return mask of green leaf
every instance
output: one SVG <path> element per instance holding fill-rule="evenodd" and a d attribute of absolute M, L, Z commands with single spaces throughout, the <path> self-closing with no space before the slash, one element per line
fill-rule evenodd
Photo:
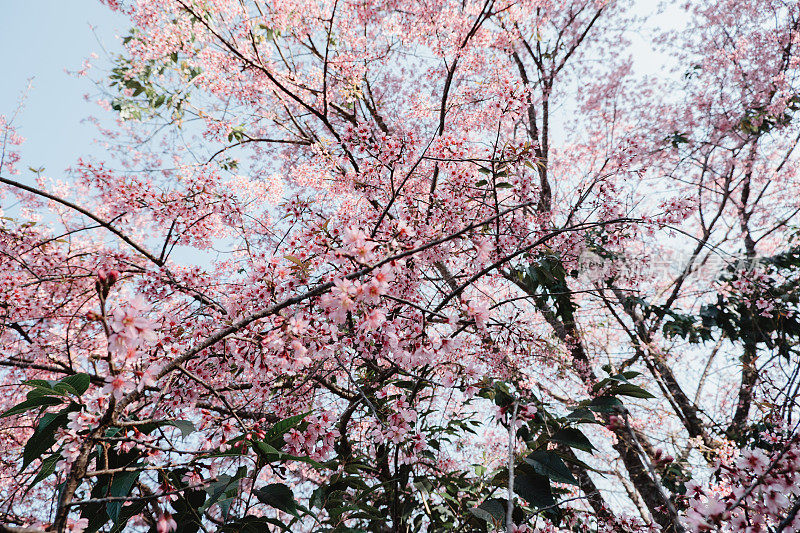
<path fill-rule="evenodd" d="M 5 411 L 0 417 L 1 418 L 23 413 L 35 408 L 58 405 L 64 402 L 62 399 L 51 396 L 40 396 L 36 397 L 30 398 Z"/>
<path fill-rule="evenodd" d="M 570 447 L 579 449 L 590 453 L 594 448 L 590 441 L 588 439 L 581 431 L 575 428 L 566 427 L 559 430 L 549 439 L 552 441 L 561 443 Z"/>
<path fill-rule="evenodd" d="M 129 519 L 140 514 L 144 509 L 148 502 L 146 501 L 131 501 L 122 507 L 117 519 L 110 531 L 110 533 L 122 533 L 125 529 L 125 527 Z"/>
<path fill-rule="evenodd" d="M 297 505 L 294 499 L 294 495 L 292 491 L 287 485 L 280 483 L 274 483 L 253 491 L 259 501 L 279 510 L 293 515 L 299 517 L 297 510 Z"/>
<path fill-rule="evenodd" d="M 582 461 L 573 455 L 572 457 L 562 456 L 562 460 L 568 463 L 573 464 L 582 468 L 590 472 L 597 472 L 597 470 L 586 463 Z M 604 477 L 603 473 L 597 473 L 602 477 Z"/>
<path fill-rule="evenodd" d="M 263 441 L 278 449 L 282 448 L 284 444 L 283 437 L 289 430 L 301 424 L 305 418 L 312 411 L 308 411 L 303 414 L 292 416 L 278 422 L 269 429 L 266 433 Z"/>
<path fill-rule="evenodd" d="M 524 460 L 527 464 L 531 466 L 536 473 L 547 477 L 554 482 L 565 483 L 574 485 L 578 484 L 571 472 L 562 459 L 556 454 L 552 452 L 542 451 L 533 451 Z"/>
<path fill-rule="evenodd" d="M 28 486 L 26 490 L 30 490 L 40 482 L 54 473 L 56 464 L 61 458 L 61 454 L 57 452 L 42 460 L 42 462 L 39 471 L 36 476 Z"/>
<path fill-rule="evenodd" d="M 209 485 L 206 489 L 208 495 L 207 499 L 201 508 L 203 512 L 219 501 L 221 497 L 225 494 L 228 488 L 236 481 L 234 477 L 224 474 L 217 477 L 217 480 Z"/>
<path fill-rule="evenodd" d="M 309 499 L 309 506 L 312 508 L 316 507 L 320 509 L 324 507 L 326 503 L 328 498 L 332 491 L 330 485 L 322 485 L 324 486 L 317 487 L 312 493 Z"/>
<path fill-rule="evenodd" d="M 591 422 L 597 422 L 594 415 L 590 409 L 583 407 L 579 407 L 572 412 L 567 415 L 567 418 L 573 420 Z"/>
<path fill-rule="evenodd" d="M 123 497 L 129 495 L 141 471 L 131 471 L 114 474 L 112 483 L 111 483 L 108 495 L 114 497 Z M 119 521 L 123 501 L 113 501 L 106 504 L 106 512 L 115 524 Z M 142 465 L 133 465 L 137 467 Z"/>
<path fill-rule="evenodd" d="M 33 387 L 37 387 L 45 389 L 51 389 L 52 391 L 52 387 L 56 381 L 52 381 L 37 379 L 27 380 L 27 381 L 23 382 L 23 385 L 28 385 Z"/>
<path fill-rule="evenodd" d="M 90 375 L 83 373 L 73 374 L 62 379 L 60 383 L 68 385 L 77 392 L 76 396 L 80 396 L 88 390 L 90 383 Z"/>
<path fill-rule="evenodd" d="M 58 391 L 52 388 L 37 386 L 27 392 L 26 397 L 27 399 L 31 400 L 35 398 L 46 396 L 61 396 L 65 395 L 64 390 Z"/>
<path fill-rule="evenodd" d="M 53 390 L 55 393 L 63 396 L 67 396 L 72 395 L 78 397 L 80 396 L 78 390 L 74 388 L 71 384 L 58 382 L 54 385 Z"/>
<path fill-rule="evenodd" d="M 506 407 L 511 405 L 514 401 L 514 397 L 510 393 L 507 385 L 503 383 L 496 383 L 494 387 L 494 398 L 495 404 L 501 407 Z"/>
<path fill-rule="evenodd" d="M 185 438 L 192 433 L 196 431 L 196 429 L 193 423 L 189 421 L 185 420 L 171 420 L 167 421 L 166 420 L 164 425 L 172 426 L 180 430 L 182 437 Z"/>
<path fill-rule="evenodd" d="M 506 506 L 506 501 L 495 498 L 491 498 L 484 501 L 477 507 L 469 510 L 473 515 L 499 528 L 505 522 Z"/>
<path fill-rule="evenodd" d="M 185 438 L 196 430 L 195 426 L 192 422 L 184 420 L 163 420 L 161 421 L 144 423 L 136 427 L 142 433 L 148 434 L 158 428 L 168 426 L 174 427 L 180 430 L 182 437 Z"/>
<path fill-rule="evenodd" d="M 642 388 L 632 384 L 624 383 L 613 387 L 609 391 L 609 393 L 638 398 L 648 399 L 655 398 L 655 396 Z"/>
<path fill-rule="evenodd" d="M 253 441 L 253 448 L 259 456 L 260 456 L 268 463 L 279 461 L 295 461 L 304 462 L 313 466 L 319 469 L 325 468 L 324 465 L 308 457 L 296 456 L 283 452 L 264 441 Z"/>
<path fill-rule="evenodd" d="M 586 406 L 594 412 L 603 412 L 607 413 L 620 412 L 624 410 L 624 405 L 619 399 L 611 396 L 600 396 L 592 399 Z"/>
<path fill-rule="evenodd" d="M 197 533 L 202 527 L 202 509 L 207 499 L 207 490 L 196 488 L 190 488 L 184 477 L 189 471 L 185 468 L 176 468 L 161 475 L 162 479 L 166 478 L 175 487 L 181 491 L 179 496 L 170 503 L 173 509 L 173 516 L 178 526 L 175 533 Z M 231 499 L 236 496 L 237 485 L 233 484 L 225 494 L 225 500 L 220 503 L 221 519 L 226 520 Z"/>
<path fill-rule="evenodd" d="M 291 531 L 288 527 L 280 521 L 276 519 L 267 517 L 258 517 L 251 515 L 247 515 L 240 520 L 226 524 L 220 527 L 219 531 L 222 533 L 264 533 L 270 531 L 269 525 L 274 525 L 280 528 L 284 531 Z"/>
<path fill-rule="evenodd" d="M 552 493 L 549 479 L 545 476 L 531 472 L 521 471 L 515 478 L 514 489 L 517 494 L 526 500 L 532 505 L 539 508 L 552 507 L 556 503 Z"/>
<path fill-rule="evenodd" d="M 40 418 L 32 436 L 28 440 L 23 451 L 23 462 L 21 470 L 23 470 L 36 459 L 40 457 L 56 443 L 55 434 L 56 429 L 66 426 L 68 419 L 68 413 L 79 409 L 77 404 L 73 403 L 69 406 L 56 413 L 44 413 Z"/>
<path fill-rule="evenodd" d="M 613 381 L 612 378 L 603 378 L 603 379 L 596 383 L 592 386 L 592 390 L 595 394 L 596 393 L 602 389 L 608 384 Z"/>
<path fill-rule="evenodd" d="M 209 509 L 213 505 L 219 501 L 222 496 L 231 493 L 231 490 L 238 491 L 238 480 L 247 475 L 247 470 L 244 466 L 239 468 L 234 476 L 225 474 L 218 476 L 216 481 L 212 482 L 205 490 L 208 495 L 208 498 L 198 511 L 202 513 Z"/>

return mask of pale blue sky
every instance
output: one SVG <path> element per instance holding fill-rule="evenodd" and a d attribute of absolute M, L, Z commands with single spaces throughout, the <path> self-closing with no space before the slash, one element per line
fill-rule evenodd
<path fill-rule="evenodd" d="M 102 79 L 104 70 L 111 65 L 106 53 L 115 54 L 122 49 L 117 35 L 126 35 L 129 26 L 124 17 L 111 11 L 97 0 L 0 0 L 0 73 L 0 114 L 12 115 L 31 78 L 32 86 L 28 91 L 24 108 L 15 122 L 18 131 L 26 140 L 21 150 L 23 158 L 21 168 L 24 177 L 30 177 L 27 166 L 44 167 L 46 176 L 57 179 L 65 168 L 71 165 L 82 155 L 97 154 L 100 150 L 92 144 L 97 135 L 95 127 L 82 121 L 89 115 L 98 116 L 106 126 L 114 117 L 93 103 L 83 100 L 86 93 L 97 95 L 91 79 Z M 646 39 L 634 34 L 632 52 L 641 70 L 652 73 L 657 72 L 664 59 L 651 51 Z M 81 78 L 66 73 L 65 68 L 76 72 L 93 52 L 101 56 L 92 63 L 97 67 L 86 77 Z M 655 0 L 638 0 L 635 7 L 638 12 L 652 14 L 655 10 Z M 676 27 L 681 20 L 673 13 L 658 16 L 659 23 Z"/>
<path fill-rule="evenodd" d="M 106 126 L 113 124 L 116 116 L 93 103 L 98 95 L 91 79 L 102 80 L 111 63 L 110 58 L 123 50 L 117 35 L 126 35 L 130 26 L 124 17 L 111 11 L 97 0 L 0 0 L 0 114 L 12 115 L 28 85 L 28 79 L 32 79 L 24 107 L 15 121 L 16 129 L 26 140 L 21 148 L 20 181 L 30 181 L 35 176 L 27 167 L 45 167 L 44 175 L 51 179 L 64 179 L 64 169 L 73 165 L 80 156 L 94 155 L 101 159 L 108 159 L 94 142 L 98 135 L 96 127 L 84 121 L 87 116 L 95 116 Z M 667 62 L 664 56 L 653 51 L 646 32 L 632 35 L 632 52 L 640 71 L 654 74 Z M 176 249 L 173 259 L 184 263 L 203 264 L 207 262 L 197 250 Z M 78 71 L 93 52 L 100 56 L 86 78 L 68 74 L 64 70 Z M 656 17 L 657 24 L 678 27 L 682 21 L 675 9 Z M 656 0 L 636 0 L 636 10 L 641 14 L 654 14 Z M 83 97 L 87 93 L 96 96 L 87 102 Z M 558 134 L 558 127 L 552 133 Z"/>
<path fill-rule="evenodd" d="M 15 122 L 18 132 L 27 140 L 22 147 L 23 164 L 20 168 L 22 176 L 30 176 L 27 166 L 44 166 L 49 177 L 58 178 L 62 170 L 74 163 L 80 155 L 98 151 L 91 142 L 97 135 L 95 127 L 81 121 L 91 114 L 105 120 L 112 117 L 98 106 L 82 99 L 85 93 L 95 94 L 96 90 L 88 76 L 80 78 L 66 73 L 65 68 L 76 72 L 93 51 L 102 57 L 94 62 L 100 69 L 109 67 L 103 48 L 112 53 L 122 49 L 116 35 L 124 35 L 128 27 L 124 17 L 114 13 L 96 0 L 0 0 L 0 73 L 0 114 L 11 116 L 32 77 L 31 86 L 23 109 Z"/>

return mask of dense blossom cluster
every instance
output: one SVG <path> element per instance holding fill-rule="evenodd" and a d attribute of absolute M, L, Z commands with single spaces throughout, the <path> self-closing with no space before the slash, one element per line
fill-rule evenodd
<path fill-rule="evenodd" d="M 703 487 L 695 482 L 687 482 L 686 493 L 688 499 L 687 524 L 692 531 L 731 531 L 764 532 L 781 528 L 786 531 L 800 531 L 800 520 L 794 507 L 800 492 L 800 449 L 796 437 L 787 442 L 774 435 L 765 435 L 771 449 L 744 449 L 733 458 L 719 465 L 719 481 L 708 487 Z"/>
<path fill-rule="evenodd" d="M 133 26 L 104 86 L 101 104 L 120 114 L 115 128 L 102 129 L 108 160 L 78 159 L 65 176 L 17 176 L 19 135 L 1 116 L 3 218 L 0 222 L 0 421 L 0 524 L 51 531 L 319 531 L 693 531 L 800 531 L 800 449 L 791 427 L 798 414 L 798 255 L 795 241 L 800 203 L 795 112 L 800 108 L 800 5 L 782 0 L 687 1 L 689 23 L 680 36 L 660 32 L 655 40 L 677 58 L 677 74 L 659 79 L 642 77 L 621 52 L 632 28 L 643 27 L 626 0 L 281 0 L 105 0 Z M 669 270 L 629 269 L 631 256 L 649 265 L 681 253 L 689 259 Z M 711 279 L 700 275 L 703 265 L 721 256 L 727 266 Z M 585 272 L 587 257 L 602 268 Z"/>

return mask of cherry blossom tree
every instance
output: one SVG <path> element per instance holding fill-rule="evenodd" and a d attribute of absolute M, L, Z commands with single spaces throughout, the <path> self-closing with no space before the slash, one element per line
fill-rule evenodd
<path fill-rule="evenodd" d="M 0 384 L 0 531 L 666 531 L 800 531 L 800 443 L 797 435 L 800 177 L 796 171 L 800 5 L 789 0 L 690 0 L 681 32 L 650 29 L 652 39 L 675 59 L 677 71 L 643 77 L 624 53 L 633 31 L 645 27 L 625 0 L 283 0 L 105 0 L 132 23 L 122 56 L 109 58 L 109 73 L 98 81 L 98 104 L 118 113 L 116 125 L 98 125 L 105 158 L 81 158 L 61 177 L 21 170 L 14 118 L 0 118 L 3 216 L 0 228 Z"/>

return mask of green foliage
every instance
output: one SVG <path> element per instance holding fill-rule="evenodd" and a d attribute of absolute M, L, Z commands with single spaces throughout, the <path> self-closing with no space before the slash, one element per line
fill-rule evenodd
<path fill-rule="evenodd" d="M 223 473 L 201 486 L 193 486 L 185 480 L 190 469 L 185 467 L 158 471 L 158 480 L 162 488 L 174 493 L 171 505 L 179 533 L 196 533 L 202 528 L 203 514 L 216 505 L 226 521 L 222 531 L 263 531 L 266 524 L 290 531 L 290 527 L 275 518 L 231 517 L 231 505 L 239 495 L 239 481 L 248 476 L 255 477 L 259 469 L 268 464 L 275 468 L 292 461 L 303 461 L 317 468 L 325 467 L 307 457 L 293 456 L 282 451 L 284 436 L 291 428 L 305 428 L 307 412 L 280 421 L 267 430 L 263 440 L 254 440 L 242 436 L 232 440 L 233 447 L 225 452 L 214 451 L 199 456 L 188 466 L 197 467 L 218 457 L 246 457 L 252 452 L 256 461 L 256 471 L 240 466 L 232 473 Z M 93 533 L 104 529 L 114 532 L 124 531 L 128 520 L 144 511 L 150 500 L 134 498 L 126 506 L 124 499 L 132 495 L 146 472 L 146 450 L 138 447 L 123 451 L 114 446 L 106 446 L 98 444 L 89 457 L 93 464 L 103 465 L 102 472 L 95 475 L 90 484 L 89 496 L 93 501 L 108 498 L 123 498 L 123 500 L 99 501 L 80 505 L 81 516 L 88 520 L 87 533 Z M 25 383 L 32 388 L 25 401 L 6 411 L 2 416 L 9 416 L 47 407 L 66 404 L 60 411 L 43 413 L 39 418 L 33 434 L 26 444 L 23 456 L 23 470 L 35 461 L 40 460 L 39 470 L 28 486 L 29 490 L 52 475 L 61 456 L 60 451 L 44 456 L 56 444 L 55 431 L 66 426 L 69 412 L 81 410 L 80 396 L 87 391 L 90 383 L 88 374 L 77 374 L 58 381 L 31 380 Z M 299 518 L 309 515 L 309 510 L 296 502 L 290 489 L 285 484 L 275 483 L 252 491 L 261 503 Z M 184 439 L 195 431 L 194 423 L 184 420 L 164 420 L 120 427 L 109 427 L 104 433 L 105 438 L 119 438 L 132 431 L 148 434 L 171 427 L 178 429 Z M 360 478 L 353 476 L 349 483 L 356 483 Z"/>
<path fill-rule="evenodd" d="M 602 423 L 595 414 L 625 413 L 625 406 L 619 397 L 653 398 L 646 390 L 629 382 L 640 375 L 636 372 L 628 371 L 609 375 L 593 387 L 594 397 L 581 401 L 575 409 L 564 416 L 558 416 L 539 400 L 531 395 L 521 396 L 507 383 L 499 382 L 486 386 L 480 393 L 481 397 L 491 400 L 507 415 L 514 406 L 535 405 L 537 414 L 516 431 L 525 442 L 529 451 L 514 460 L 515 477 L 514 492 L 521 500 L 515 504 L 515 523 L 526 523 L 541 514 L 557 525 L 566 513 L 561 507 L 560 498 L 567 492 L 561 485 L 578 485 L 573 468 L 592 469 L 574 456 L 571 449 L 583 453 L 593 453 L 595 448 L 581 429 L 581 425 Z M 493 495 L 498 491 L 505 494 L 509 480 L 508 468 L 504 467 L 488 475 L 488 483 L 476 480 L 476 487 L 489 487 L 488 491 L 478 491 L 475 496 L 484 495 L 479 504 L 469 510 L 471 515 L 483 521 L 488 528 L 504 528 L 506 501 Z M 677 466 L 664 473 L 672 483 L 686 482 L 685 476 L 676 470 Z"/>
<path fill-rule="evenodd" d="M 489 498 L 476 507 L 469 510 L 476 517 L 488 523 L 496 529 L 506 529 L 506 518 L 508 503 L 508 499 L 493 498 Z M 521 524 L 525 519 L 522 509 L 516 508 L 512 512 L 512 521 L 516 524 Z"/>
<path fill-rule="evenodd" d="M 561 257 L 554 251 L 536 256 L 526 268 L 519 268 L 511 272 L 516 282 L 529 294 L 538 300 L 537 305 L 545 305 L 550 308 L 561 318 L 569 324 L 574 321 L 575 306 L 572 301 L 570 292 L 567 283 L 567 276 L 575 276 L 577 272 L 566 272 Z"/>
<path fill-rule="evenodd" d="M 569 447 L 592 453 L 594 447 L 585 435 L 581 431 L 576 428 L 567 427 L 563 427 L 556 432 L 550 439 L 553 442 L 563 444 Z"/>
<path fill-rule="evenodd" d="M 65 427 L 68 421 L 68 413 L 79 410 L 79 408 L 76 403 L 72 403 L 68 406 L 57 413 L 46 413 L 41 416 L 32 436 L 28 440 L 24 448 L 23 455 L 23 461 L 21 470 L 25 470 L 33 461 L 42 457 L 56 442 L 55 432 L 58 428 Z M 43 464 L 39 474 L 45 469 Z"/>
<path fill-rule="evenodd" d="M 783 252 L 743 266 L 735 264 L 728 267 L 717 281 L 728 289 L 718 294 L 715 302 L 704 305 L 696 316 L 641 303 L 642 308 L 649 314 L 663 314 L 666 318 L 663 327 L 664 336 L 683 338 L 692 343 L 701 343 L 712 339 L 712 332 L 717 331 L 731 341 L 770 349 L 785 357 L 796 351 L 800 335 L 800 291 L 798 283 L 800 276 L 800 247 L 795 246 Z M 765 314 L 754 302 L 759 300 L 769 302 L 775 309 Z M 751 283 L 755 271 L 770 281 Z M 745 291 L 736 289 L 741 283 L 749 288 Z"/>
<path fill-rule="evenodd" d="M 629 380 L 639 376 L 640 372 L 630 371 L 615 374 L 601 380 L 592 387 L 593 392 L 600 397 L 626 396 L 646 399 L 655 397 L 644 389 L 629 382 Z"/>
<path fill-rule="evenodd" d="M 279 449 L 284 445 L 284 435 L 289 432 L 289 430 L 296 428 L 304 429 L 303 424 L 304 420 L 311 413 L 308 410 L 307 412 L 287 418 L 278 422 L 267 431 L 262 441 L 267 444 Z"/>
<path fill-rule="evenodd" d="M 135 63 L 122 56 L 118 57 L 110 76 L 110 86 L 119 90 L 121 94 L 112 100 L 111 108 L 118 112 L 122 120 L 133 120 L 140 121 L 155 117 L 163 110 L 169 110 L 172 119 L 181 119 L 185 111 L 185 105 L 191 95 L 187 92 L 170 92 L 157 81 L 173 72 L 187 82 L 199 76 L 202 71 L 180 59 L 178 53 L 172 53 L 160 59 Z M 135 35 L 126 37 L 125 42 L 136 39 Z"/>
<path fill-rule="evenodd" d="M 778 114 L 773 113 L 768 111 L 767 106 L 757 106 L 752 108 L 746 109 L 738 124 L 738 129 L 744 133 L 754 135 L 760 135 L 769 132 L 777 127 L 785 126 L 790 124 L 794 112 L 800 109 L 800 96 L 795 95 L 788 100 L 786 109 Z"/>
<path fill-rule="evenodd" d="M 678 132 L 677 131 L 668 137 L 668 140 L 674 148 L 678 148 L 681 144 L 685 144 L 690 142 L 687 136 L 689 134 Z"/>
<path fill-rule="evenodd" d="M 4 412 L 0 417 L 1 418 L 24 413 L 31 410 L 41 407 L 42 408 L 50 406 L 59 405 L 63 403 L 62 399 L 49 396 L 35 396 L 29 398 Z"/>
<path fill-rule="evenodd" d="M 508 182 L 509 173 L 511 169 L 508 163 L 502 162 L 492 164 L 491 168 L 479 167 L 478 172 L 486 176 L 486 178 L 481 179 L 476 183 L 476 187 L 485 187 L 491 184 L 491 189 L 508 189 L 513 188 L 512 184 Z"/>
<path fill-rule="evenodd" d="M 123 452 L 112 447 L 105 447 L 98 445 L 94 453 L 98 464 L 107 466 L 107 470 L 131 469 L 114 473 L 98 475 L 93 482 L 90 494 L 91 499 L 99 499 L 110 496 L 117 497 L 127 496 L 140 474 L 144 452 L 138 448 L 134 448 L 127 452 Z M 111 522 L 122 527 L 124 524 L 119 524 L 121 508 L 121 502 L 98 502 L 81 506 L 81 516 L 87 519 L 89 524 L 85 531 L 92 533 L 101 529 L 106 523 Z M 112 432 L 106 432 L 109 436 L 115 434 Z"/>
<path fill-rule="evenodd" d="M 78 398 L 88 389 L 90 380 L 88 374 L 74 374 L 66 377 L 59 381 L 30 380 L 23 383 L 33 388 L 26 394 L 26 400 L 2 413 L 1 418 L 24 413 L 39 408 L 44 408 L 62 404 L 66 401 L 75 402 L 70 397 Z"/>
<path fill-rule="evenodd" d="M 136 426 L 139 431 L 146 434 L 150 433 L 156 429 L 166 427 L 175 427 L 181 432 L 181 436 L 185 438 L 195 431 L 196 429 L 192 422 L 184 420 L 164 420 L 156 422 L 147 422 Z"/>
<path fill-rule="evenodd" d="M 686 494 L 686 483 L 692 479 L 691 473 L 684 468 L 684 466 L 677 462 L 671 462 L 662 469 L 661 474 L 661 480 L 663 485 L 669 490 L 675 494 Z"/>
<path fill-rule="evenodd" d="M 709 327 L 696 317 L 671 310 L 664 310 L 664 313 L 667 318 L 662 327 L 662 331 L 666 338 L 670 338 L 679 337 L 687 340 L 692 343 L 699 343 L 711 340 L 711 331 Z"/>
<path fill-rule="evenodd" d="M 253 490 L 259 501 L 274 508 L 292 515 L 299 518 L 298 506 L 294 498 L 293 491 L 286 485 L 282 483 L 275 483 Z"/>
<path fill-rule="evenodd" d="M 524 461 L 533 468 L 534 472 L 540 475 L 544 476 L 557 483 L 563 483 L 577 485 L 577 481 L 560 456 L 554 452 L 537 450 L 532 452 L 525 457 Z"/>

